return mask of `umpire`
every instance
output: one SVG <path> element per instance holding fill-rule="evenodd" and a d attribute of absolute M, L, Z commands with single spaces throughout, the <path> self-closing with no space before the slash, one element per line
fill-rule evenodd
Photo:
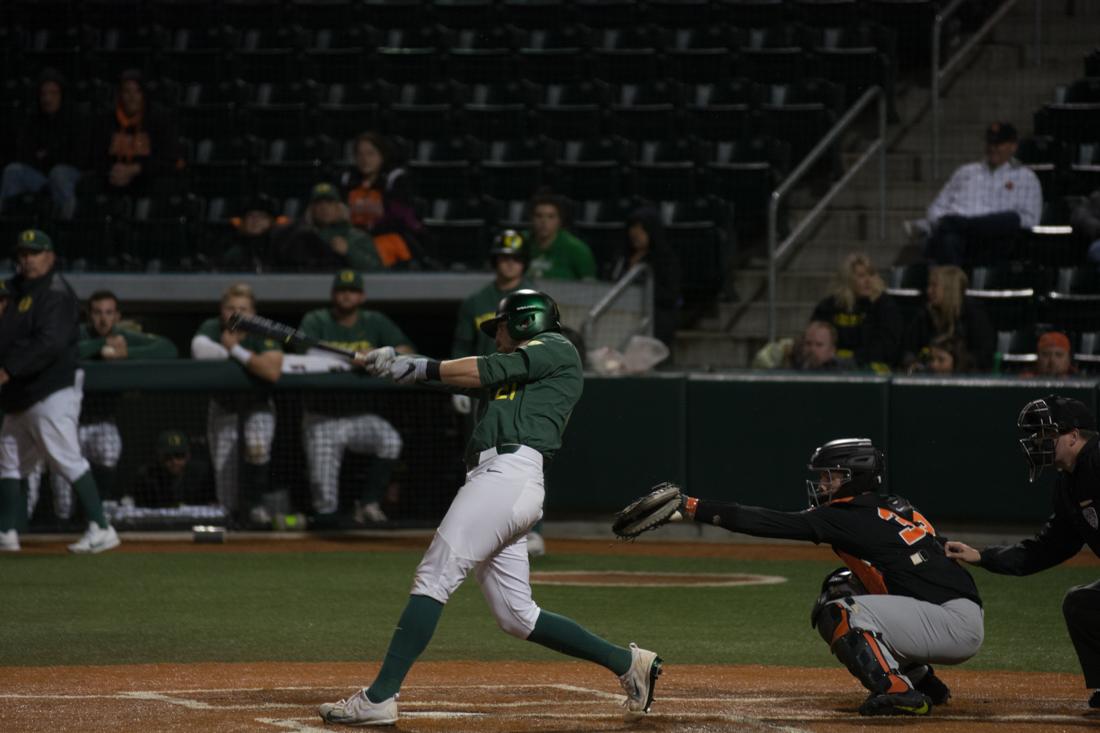
<path fill-rule="evenodd" d="M 1034 481 L 1045 466 L 1054 466 L 1058 472 L 1053 492 L 1054 512 L 1035 537 L 1010 545 L 988 547 L 980 551 L 961 542 L 949 541 L 945 547 L 948 556 L 978 565 L 992 572 L 1022 576 L 1048 569 L 1073 557 L 1086 544 L 1100 557 L 1100 446 L 1095 415 L 1079 400 L 1052 395 L 1029 403 L 1020 412 L 1017 425 L 1025 435 L 1020 441 L 1029 462 L 1029 481 Z M 1100 708 L 1100 581 L 1070 588 L 1063 601 L 1063 614 L 1084 674 L 1086 686 L 1095 690 L 1088 702 L 1090 708 Z"/>
<path fill-rule="evenodd" d="M 119 546 L 117 532 L 107 522 L 90 466 L 80 452 L 77 431 L 81 402 L 75 383 L 79 313 L 79 303 L 68 282 L 55 270 L 56 257 L 51 239 L 42 231 L 31 229 L 20 232 L 15 246 L 18 274 L 10 281 L 11 303 L 0 319 L 0 407 L 4 414 L 0 437 L 0 550 L 19 551 L 18 529 L 25 523 L 25 502 L 18 485 L 44 457 L 51 471 L 70 482 L 91 522 L 84 536 L 68 549 L 75 553 L 97 553 Z"/>

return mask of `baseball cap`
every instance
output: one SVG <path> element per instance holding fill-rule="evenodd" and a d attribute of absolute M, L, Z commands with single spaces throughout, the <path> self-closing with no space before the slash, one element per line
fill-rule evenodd
<path fill-rule="evenodd" d="M 364 282 L 361 274 L 354 270 L 348 269 L 343 269 L 336 273 L 332 286 L 332 290 L 349 290 L 364 291 Z"/>
<path fill-rule="evenodd" d="M 242 216 L 252 211 L 260 211 L 274 218 L 278 215 L 278 206 L 275 200 L 265 194 L 258 194 L 244 201 L 240 211 Z"/>
<path fill-rule="evenodd" d="M 189 452 L 189 442 L 186 435 L 182 431 L 170 429 L 161 432 L 158 437 L 157 444 L 157 455 L 162 458 L 166 456 L 184 454 Z"/>
<path fill-rule="evenodd" d="M 1003 121 L 995 121 L 990 124 L 985 133 L 986 144 L 997 144 L 1007 142 L 1015 142 L 1018 138 L 1017 130 L 1011 123 Z"/>
<path fill-rule="evenodd" d="M 490 251 L 490 256 L 504 255 L 513 257 L 521 260 L 525 260 L 525 241 L 522 235 L 514 229 L 506 229 L 501 232 L 494 238 L 493 245 Z"/>
<path fill-rule="evenodd" d="M 335 186 L 326 182 L 322 182 L 313 186 L 310 197 L 310 203 L 321 201 L 340 201 L 340 196 Z"/>
<path fill-rule="evenodd" d="M 53 251 L 54 247 L 52 241 L 49 236 L 40 230 L 34 229 L 22 230 L 18 236 L 15 250 L 48 251 Z"/>
<path fill-rule="evenodd" d="M 1067 432 L 1073 429 L 1096 430 L 1096 418 L 1084 403 L 1076 399 L 1059 397 L 1055 394 L 1044 398 L 1050 412 L 1053 422 L 1057 424 L 1061 432 Z"/>
<path fill-rule="evenodd" d="M 1071 346 L 1069 338 L 1064 333 L 1056 331 L 1045 332 L 1039 339 L 1037 347 L 1038 352 L 1048 348 L 1059 348 L 1067 352 L 1071 351 Z"/>

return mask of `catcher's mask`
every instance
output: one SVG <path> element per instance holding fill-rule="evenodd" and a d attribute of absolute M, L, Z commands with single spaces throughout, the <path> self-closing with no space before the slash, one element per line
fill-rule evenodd
<path fill-rule="evenodd" d="M 497 309 L 496 316 L 483 322 L 480 326 L 482 332 L 491 338 L 495 337 L 498 323 L 505 322 L 510 336 L 519 343 L 547 331 L 560 331 L 560 317 L 558 307 L 554 300 L 547 294 L 530 289 L 521 289 L 502 298 Z"/>
<path fill-rule="evenodd" d="M 883 480 L 885 459 L 882 451 L 874 447 L 870 439 L 862 438 L 847 438 L 830 441 L 814 450 L 807 468 L 815 476 L 807 481 L 807 490 L 810 507 L 816 507 L 837 499 L 880 490 Z M 831 486 L 837 477 L 841 481 L 835 489 Z"/>
<path fill-rule="evenodd" d="M 1051 395 L 1027 403 L 1018 414 L 1017 426 L 1025 435 L 1019 441 L 1027 460 L 1029 482 L 1033 482 L 1041 473 L 1044 466 L 1055 465 L 1055 445 L 1059 436 L 1071 432 L 1075 429 L 1096 430 L 1096 419 L 1083 403 L 1074 399 Z"/>

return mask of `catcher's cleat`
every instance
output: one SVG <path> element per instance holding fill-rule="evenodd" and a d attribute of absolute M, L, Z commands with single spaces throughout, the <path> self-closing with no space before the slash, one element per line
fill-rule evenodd
<path fill-rule="evenodd" d="M 648 712 L 654 698 L 655 683 L 662 670 L 662 660 L 656 653 L 639 648 L 635 643 L 630 643 L 630 647 L 632 658 L 630 669 L 619 678 L 627 697 L 623 704 L 629 714 L 642 715 Z"/>
<path fill-rule="evenodd" d="M 333 703 L 324 703 L 317 709 L 324 722 L 353 726 L 396 725 L 398 715 L 397 694 L 379 703 L 371 702 L 366 695 L 368 689 L 364 688 L 346 699 Z"/>
<path fill-rule="evenodd" d="M 951 692 L 949 688 L 939 677 L 935 675 L 933 668 L 929 665 L 925 674 L 916 684 L 915 688 L 929 698 L 933 705 L 938 706 L 947 704 L 951 697 Z"/>
<path fill-rule="evenodd" d="M 1088 707 L 1096 709 L 1096 708 L 1100 708 L 1100 689 L 1096 689 L 1090 697 L 1088 701 Z"/>
<path fill-rule="evenodd" d="M 928 697 L 918 690 L 912 689 L 905 692 L 891 693 L 871 694 L 859 708 L 859 714 L 865 716 L 920 716 L 927 715 L 931 712 L 932 704 Z"/>

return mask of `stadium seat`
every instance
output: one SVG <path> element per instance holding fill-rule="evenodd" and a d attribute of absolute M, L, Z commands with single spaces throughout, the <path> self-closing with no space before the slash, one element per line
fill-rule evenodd
<path fill-rule="evenodd" d="M 597 81 L 574 84 L 548 84 L 539 91 L 536 107 L 543 134 L 558 140 L 571 140 L 599 136 L 604 128 L 604 108 L 608 100 L 607 86 Z"/>
<path fill-rule="evenodd" d="M 577 207 L 577 214 L 571 228 L 579 238 L 589 246 L 596 261 L 598 273 L 602 276 L 607 276 L 619 255 L 626 249 L 626 223 L 630 214 L 638 205 L 631 198 L 620 198 L 581 201 Z"/>
<path fill-rule="evenodd" d="M 232 53 L 234 75 L 249 82 L 287 83 L 301 78 L 302 67 L 300 55 L 306 44 L 306 37 L 300 29 L 276 27 L 250 28 L 243 32 L 237 46 Z"/>
<path fill-rule="evenodd" d="M 1079 369 L 1083 369 L 1094 374 L 1100 367 L 1100 331 L 1080 333 L 1073 355 L 1073 361 L 1077 364 Z"/>
<path fill-rule="evenodd" d="M 583 31 L 573 26 L 527 29 L 517 32 L 514 42 L 517 49 L 517 70 L 521 78 L 540 84 L 566 84 L 578 82 L 588 78 L 587 58 L 583 51 L 587 41 Z"/>
<path fill-rule="evenodd" d="M 750 136 L 755 132 L 757 116 L 756 107 L 760 91 L 757 84 L 749 79 L 738 78 L 726 82 L 711 84 L 698 84 L 689 90 L 685 107 L 688 132 L 709 140 L 731 140 Z"/>
<path fill-rule="evenodd" d="M 637 25 L 640 20 L 640 3 L 635 0 L 573 0 L 573 10 L 577 21 L 591 28 L 631 27 Z"/>
<path fill-rule="evenodd" d="M 529 227 L 531 219 L 530 212 L 530 199 L 495 200 L 495 218 L 498 229 L 514 229 L 518 231 L 524 231 Z"/>
<path fill-rule="evenodd" d="M 647 20 L 663 28 L 686 29 L 705 29 L 717 25 L 716 20 L 711 11 L 711 4 L 709 0 L 647 0 L 646 5 Z"/>
<path fill-rule="evenodd" d="M 462 121 L 466 131 L 482 139 L 511 139 L 525 137 L 533 126 L 530 120 L 529 108 L 533 106 L 537 91 L 529 85 L 513 82 L 494 84 L 476 84 L 462 91 L 461 98 Z"/>
<path fill-rule="evenodd" d="M 1050 135 L 1064 142 L 1093 142 L 1096 137 L 1096 130 L 1100 128 L 1100 103 L 1065 103 L 1061 104 L 1048 104 L 1034 114 L 1034 125 L 1036 134 Z"/>
<path fill-rule="evenodd" d="M 429 201 L 422 220 L 428 233 L 431 252 L 436 258 L 448 264 L 454 269 L 479 269 L 483 267 L 488 256 L 490 225 L 491 225 L 489 203 L 476 197 L 436 199 Z"/>
<path fill-rule="evenodd" d="M 311 81 L 286 84 L 261 83 L 256 86 L 255 93 L 244 108 L 246 129 L 253 135 L 265 139 L 300 137 L 311 133 L 313 125 L 312 112 L 318 96 L 317 85 Z"/>
<path fill-rule="evenodd" d="M 471 138 L 452 137 L 438 140 L 421 140 L 414 145 L 407 167 L 413 177 L 414 187 L 419 194 L 428 198 L 445 198 L 457 192 L 476 190 L 474 161 L 479 157 L 477 141 Z"/>
<path fill-rule="evenodd" d="M 258 142 L 254 139 L 236 137 L 219 139 L 208 138 L 197 141 L 194 145 L 191 159 L 187 167 L 190 181 L 190 190 L 204 197 L 239 197 L 248 194 L 253 188 L 253 165 L 258 153 Z"/>
<path fill-rule="evenodd" d="M 1087 77 L 1100 77 L 1100 49 L 1095 49 L 1085 56 L 1084 63 L 1084 72 Z"/>
<path fill-rule="evenodd" d="M 858 21 L 861 16 L 861 10 L 858 0 L 794 0 L 792 11 L 793 17 L 797 18 L 800 23 L 816 27 L 833 27 L 847 25 Z"/>
<path fill-rule="evenodd" d="M 480 164 L 480 180 L 482 193 L 503 200 L 529 196 L 546 184 L 546 170 L 554 154 L 553 145 L 545 141 L 532 138 L 495 141 L 487 143 Z"/>
<path fill-rule="evenodd" d="M 1034 326 L 1019 329 L 1001 330 L 997 332 L 995 351 L 1001 354 L 1002 371 L 1010 373 L 1020 372 L 1036 363 L 1039 357 L 1036 352 L 1037 344 L 1037 336 Z"/>
<path fill-rule="evenodd" d="M 779 179 L 778 173 L 789 165 L 789 149 L 784 145 L 770 138 L 757 137 L 715 142 L 704 168 L 706 193 L 720 197 L 732 203 L 736 217 L 736 223 L 740 231 L 762 231 L 766 225 L 769 198 Z"/>
<path fill-rule="evenodd" d="M 711 198 L 701 198 L 691 201 L 660 201 L 660 210 L 667 240 L 676 251 L 681 264 L 682 292 L 686 301 L 696 303 L 709 301 L 720 291 L 723 281 L 724 250 L 728 244 L 727 221 L 721 202 Z"/>
<path fill-rule="evenodd" d="M 837 110 L 843 106 L 843 92 L 839 86 L 822 79 L 809 79 L 800 83 L 790 84 L 773 84 L 766 88 L 764 102 L 761 106 L 762 124 L 770 134 L 791 144 L 794 160 L 800 160 L 811 150 L 830 128 L 836 118 Z"/>
<path fill-rule="evenodd" d="M 77 206 L 73 219 L 55 219 L 50 232 L 58 251 L 64 253 L 69 266 L 88 270 L 119 269 L 138 270 L 140 263 L 126 254 L 127 230 L 125 224 L 131 215 L 132 203 L 129 198 L 104 195 L 78 196 Z"/>
<path fill-rule="evenodd" d="M 939 6 L 935 0 L 865 0 L 865 14 L 875 21 L 890 29 L 897 39 L 897 56 L 899 71 L 927 70 L 931 53 L 931 33 L 935 16 Z M 945 34 L 942 48 L 951 48 L 951 38 Z"/>
<path fill-rule="evenodd" d="M 432 11 L 436 24 L 448 28 L 490 29 L 497 25 L 498 18 L 493 0 L 432 0 Z"/>
<path fill-rule="evenodd" d="M 1060 100 L 1065 103 L 1074 104 L 1091 104 L 1100 103 L 1100 78 L 1083 78 L 1075 81 L 1068 86 L 1065 92 L 1064 99 Z"/>
<path fill-rule="evenodd" d="M 1100 187 L 1100 142 L 1096 140 L 1090 142 L 1070 143 L 1065 146 L 1069 164 L 1069 171 L 1062 181 L 1063 186 L 1055 191 L 1070 195 L 1087 196 Z M 1048 190 L 1044 187 L 1044 198 Z M 1097 132 L 1097 138 L 1100 139 L 1100 132 Z"/>
<path fill-rule="evenodd" d="M 48 67 L 55 68 L 71 80 L 85 77 L 88 60 L 87 56 L 91 43 L 86 30 L 75 26 L 61 28 L 33 30 L 27 49 L 23 53 L 26 68 L 37 70 Z"/>
<path fill-rule="evenodd" d="M 1093 331 L 1100 330 L 1100 276 L 1093 267 L 1062 267 L 1056 271 L 1054 283 L 1050 290 L 1044 293 L 1040 303 L 1040 316 L 1043 323 L 1048 323 L 1066 331 Z"/>
<path fill-rule="evenodd" d="M 786 9 L 784 0 L 717 0 L 715 8 L 715 20 L 740 27 L 769 27 L 783 23 L 786 19 Z"/>
<path fill-rule="evenodd" d="M 163 72 L 181 82 L 193 82 L 216 83 L 228 74 L 230 49 L 235 45 L 235 32 L 219 26 L 180 28 L 173 29 L 169 47 L 161 54 Z"/>
<path fill-rule="evenodd" d="M 321 97 L 321 101 L 317 106 L 317 127 L 319 132 L 336 140 L 343 140 L 351 138 L 365 131 L 379 128 L 382 109 L 388 102 L 394 91 L 391 85 L 381 82 L 368 82 L 353 84 L 334 83 L 330 85 Z"/>
<path fill-rule="evenodd" d="M 144 264 L 147 271 L 156 271 L 178 269 L 193 270 L 198 251 L 194 244 L 197 239 L 197 230 L 202 218 L 203 201 L 190 193 L 161 198 L 140 198 L 135 201 L 131 219 L 129 223 L 130 231 L 128 253 Z"/>
<path fill-rule="evenodd" d="M 740 74 L 760 82 L 779 83 L 792 83 L 804 78 L 806 71 L 806 57 L 795 27 L 786 25 L 761 28 L 751 28 L 745 31 L 739 50 L 738 70 Z"/>
<path fill-rule="evenodd" d="M 78 4 L 75 0 L 9 0 L 7 11 L 8 15 L 7 20 L 13 25 L 28 29 L 56 31 L 63 30 L 72 24 L 73 20 L 77 16 Z"/>
<path fill-rule="evenodd" d="M 557 28 L 566 24 L 568 12 L 565 0 L 502 0 L 501 5 L 501 17 L 504 22 L 515 27 L 524 29 Z"/>
<path fill-rule="evenodd" d="M 376 44 L 375 40 L 366 28 L 354 25 L 349 27 L 331 27 L 315 29 L 312 38 L 305 52 L 305 60 L 309 78 L 322 83 L 343 83 L 349 80 L 361 80 L 367 67 L 366 62 L 368 51 L 373 49 Z"/>
<path fill-rule="evenodd" d="M 220 0 L 220 22 L 239 28 L 282 28 L 288 26 L 284 21 L 282 0 Z"/>
<path fill-rule="evenodd" d="M 1045 200 L 1049 200 L 1060 192 L 1060 182 L 1057 173 L 1057 167 L 1062 154 L 1062 146 L 1050 136 L 1030 136 L 1019 141 L 1016 155 L 1017 159 L 1028 166 L 1036 175 L 1039 179 Z"/>
<path fill-rule="evenodd" d="M 259 164 L 259 190 L 276 198 L 300 197 L 306 195 L 315 183 L 331 179 L 330 166 L 335 153 L 335 145 L 331 139 L 317 136 L 305 138 L 278 139 L 271 141 L 264 157 Z"/>
<path fill-rule="evenodd" d="M 445 61 L 445 72 L 448 77 L 466 83 L 500 83 L 509 81 L 515 78 L 515 69 L 512 63 L 511 36 L 502 29 L 471 28 L 464 26 L 462 30 L 454 30 L 446 33 L 445 41 L 448 45 Z"/>
<path fill-rule="evenodd" d="M 440 41 L 436 33 L 428 28 L 405 29 L 388 29 L 375 56 L 376 65 L 375 70 L 379 78 L 399 84 L 436 82 L 440 77 L 441 65 L 438 47 Z"/>
<path fill-rule="evenodd" d="M 980 266 L 971 269 L 969 287 L 966 292 L 967 296 L 982 301 L 995 328 L 1002 331 L 1033 327 L 1036 320 L 1035 303 L 1034 272 L 1028 268 L 1010 265 Z"/>
<path fill-rule="evenodd" d="M 650 82 L 658 77 L 661 71 L 658 50 L 661 41 L 657 30 L 646 26 L 636 27 L 606 28 L 593 31 L 590 46 L 592 75 L 610 84 L 643 83 Z"/>
<path fill-rule="evenodd" d="M 120 27 L 116 26 L 98 30 L 91 55 L 95 74 L 101 78 L 116 79 L 123 70 L 132 69 L 139 69 L 148 77 L 153 70 L 153 53 L 166 45 L 165 33 L 157 29 L 148 27 Z"/>
<path fill-rule="evenodd" d="M 692 140 L 678 137 L 665 140 L 644 141 L 637 144 L 635 153 L 630 163 L 633 194 L 652 200 L 672 199 L 677 197 L 697 195 L 697 169 L 699 161 L 698 147 Z"/>
<path fill-rule="evenodd" d="M 682 104 L 682 90 L 678 82 L 662 80 L 640 84 L 624 84 L 613 89 L 609 109 L 611 132 L 632 140 L 653 140 L 677 135 L 681 128 L 679 110 Z"/>
<path fill-rule="evenodd" d="M 206 137 L 222 137 L 237 134 L 241 109 L 252 92 L 251 86 L 237 79 L 212 84 L 192 83 L 185 87 L 181 104 L 177 109 L 180 132 L 184 136 L 196 139 Z"/>
<path fill-rule="evenodd" d="M 148 16 L 151 22 L 158 24 L 162 27 L 175 30 L 184 29 L 199 29 L 212 28 L 223 22 L 219 17 L 220 7 L 215 4 L 214 0 L 148 0 Z"/>
<path fill-rule="evenodd" d="M 382 114 L 386 128 L 390 133 L 411 139 L 430 139 L 442 131 L 458 129 L 455 108 L 457 100 L 457 89 L 444 81 L 428 84 L 404 84 L 396 89 L 388 110 Z"/>
<path fill-rule="evenodd" d="M 718 25 L 666 30 L 664 39 L 665 59 L 672 77 L 686 83 L 716 83 L 726 81 L 731 77 L 734 57 L 733 38 L 727 27 Z"/>
<path fill-rule="evenodd" d="M 628 145 L 621 139 L 610 137 L 566 141 L 562 143 L 555 164 L 556 188 L 574 199 L 610 199 L 622 196 L 624 192 L 624 167 L 628 157 Z"/>
<path fill-rule="evenodd" d="M 363 5 L 353 0 L 289 0 L 287 7 L 289 13 L 288 22 L 303 28 L 315 31 L 337 28 L 353 28 L 361 21 L 360 14 Z"/>
<path fill-rule="evenodd" d="M 895 265 L 886 274 L 886 293 L 893 298 L 902 314 L 902 319 L 905 324 L 910 323 L 925 301 L 929 269 L 927 263 L 922 262 L 906 265 Z"/>
<path fill-rule="evenodd" d="M 382 29 L 413 29 L 423 26 L 429 17 L 430 9 L 424 0 L 361 0 L 362 10 L 364 20 L 374 27 Z"/>

